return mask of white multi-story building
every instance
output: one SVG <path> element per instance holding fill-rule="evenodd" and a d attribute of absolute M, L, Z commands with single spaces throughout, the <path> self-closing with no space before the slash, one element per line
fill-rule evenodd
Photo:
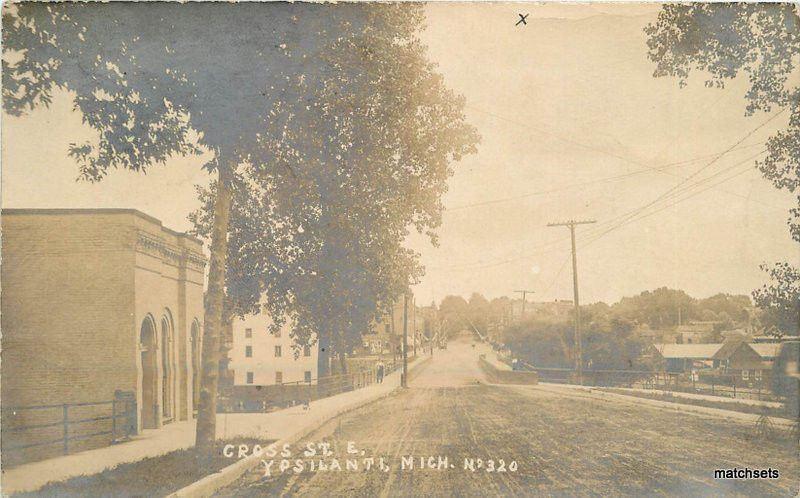
<path fill-rule="evenodd" d="M 231 359 L 230 367 L 234 373 L 234 386 L 266 386 L 284 384 L 316 384 L 318 376 L 318 345 L 305 346 L 296 351 L 290 333 L 292 327 L 288 324 L 283 326 L 279 333 L 271 334 L 269 328 L 272 323 L 268 315 L 250 315 L 242 320 L 236 320 L 233 325 L 233 346 L 229 354 Z"/>

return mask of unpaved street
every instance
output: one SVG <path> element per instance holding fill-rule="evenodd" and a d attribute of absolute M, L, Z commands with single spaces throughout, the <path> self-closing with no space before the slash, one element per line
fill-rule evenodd
<path fill-rule="evenodd" d="M 328 441 L 334 446 L 334 455 L 344 462 L 348 440 L 369 457 L 384 457 L 388 470 L 294 472 L 290 470 L 265 479 L 262 467 L 254 470 L 220 494 L 227 496 L 256 496 L 296 494 L 302 496 L 514 496 L 542 495 L 571 496 L 659 495 L 704 496 L 724 494 L 746 496 L 795 496 L 800 480 L 797 447 L 756 439 L 751 426 L 653 408 L 556 394 L 530 387 L 516 388 L 484 384 L 477 362 L 478 352 L 465 340 L 439 352 L 415 373 L 409 389 L 334 420 L 303 441 Z M 736 468 L 779 469 L 780 480 L 713 480 L 714 469 Z M 431 457 L 432 465 L 439 467 L 439 456 L 447 458 L 447 468 L 419 468 L 419 457 Z M 401 469 L 402 456 L 415 456 L 414 469 Z M 476 471 L 463 468 L 465 459 L 475 459 Z M 479 458 L 483 468 L 477 468 Z"/>

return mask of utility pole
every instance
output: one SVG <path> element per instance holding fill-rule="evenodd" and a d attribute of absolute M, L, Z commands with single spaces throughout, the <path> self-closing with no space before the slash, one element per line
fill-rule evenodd
<path fill-rule="evenodd" d="M 579 384 L 583 384 L 582 372 L 583 368 L 581 333 L 581 320 L 580 315 L 576 252 L 575 229 L 576 225 L 596 223 L 596 220 L 584 220 L 580 221 L 571 220 L 563 222 L 549 223 L 548 227 L 568 226 L 570 230 L 571 238 L 573 278 L 575 321 L 574 326 L 575 330 L 576 352 L 576 367 Z"/>
<path fill-rule="evenodd" d="M 521 293 L 522 295 L 522 305 L 521 320 L 524 320 L 524 316 L 526 303 L 526 295 L 529 293 L 533 294 L 535 292 L 532 290 L 516 290 L 513 292 L 517 293 Z"/>
<path fill-rule="evenodd" d="M 401 387 L 407 387 L 407 374 L 408 370 L 407 359 L 407 352 L 408 314 L 408 298 L 407 293 L 404 293 L 404 298 L 403 302 L 404 306 L 403 313 L 403 334 L 402 353 L 403 357 L 402 378 Z"/>
<path fill-rule="evenodd" d="M 415 302 L 415 297 L 412 297 L 412 313 L 413 311 L 412 319 L 413 341 L 413 346 L 414 356 L 416 359 L 417 351 L 417 342 L 418 340 L 416 322 L 416 316 L 417 310 Z"/>

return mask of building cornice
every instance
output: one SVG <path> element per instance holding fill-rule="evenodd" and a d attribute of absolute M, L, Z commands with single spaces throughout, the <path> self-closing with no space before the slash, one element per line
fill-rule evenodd
<path fill-rule="evenodd" d="M 135 247 L 136 251 L 156 257 L 168 264 L 180 267 L 184 267 L 202 272 L 206 264 L 206 258 L 200 253 L 168 243 L 166 240 L 143 230 L 137 230 L 136 241 Z"/>

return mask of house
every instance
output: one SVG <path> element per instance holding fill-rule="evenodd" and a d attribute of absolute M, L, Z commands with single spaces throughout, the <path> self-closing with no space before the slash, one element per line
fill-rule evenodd
<path fill-rule="evenodd" d="M 756 351 L 759 355 L 763 361 L 770 362 L 774 361 L 778 355 L 780 350 L 781 344 L 779 341 L 774 343 L 749 343 L 750 347 Z"/>
<path fill-rule="evenodd" d="M 3 209 L 2 214 L 2 332 L 3 368 L 2 399 L 4 407 L 16 407 L 13 411 L 4 410 L 3 429 L 62 421 L 62 408 L 73 420 L 88 419 L 84 425 L 70 427 L 70 452 L 106 444 L 124 420 L 111 424 L 110 412 L 124 405 L 133 411 L 125 420 L 126 432 L 159 427 L 171 422 L 192 419 L 198 401 L 205 259 L 199 239 L 165 228 L 159 220 L 133 209 Z M 17 444 L 42 444 L 34 448 L 38 457 L 46 457 L 49 450 L 61 451 L 60 443 L 49 446 L 35 438 L 47 438 L 46 429 L 3 432 L 3 457 Z M 52 441 L 64 434 L 50 434 Z M 57 406 L 57 413 L 46 407 Z"/>
<path fill-rule="evenodd" d="M 729 341 L 723 343 L 721 348 L 714 356 L 714 360 L 718 361 L 720 366 L 724 372 L 742 374 L 744 379 L 748 379 L 748 373 L 753 375 L 764 370 L 764 367 L 761 356 L 748 344 L 742 341 Z"/>
<path fill-rule="evenodd" d="M 722 344 L 665 344 L 654 344 L 655 349 L 665 361 L 666 370 L 670 372 L 689 372 L 693 370 L 705 368 L 713 368 L 720 365 L 714 361 L 715 354 L 722 348 Z"/>
<path fill-rule="evenodd" d="M 747 343 L 740 341 L 730 341 L 723 343 L 701 344 L 655 344 L 655 348 L 664 359 L 666 364 L 666 370 L 670 372 L 682 373 L 700 370 L 716 370 L 720 373 L 734 375 L 745 380 L 754 379 L 759 380 L 763 377 L 764 371 L 769 369 L 764 363 L 760 355 Z"/>

